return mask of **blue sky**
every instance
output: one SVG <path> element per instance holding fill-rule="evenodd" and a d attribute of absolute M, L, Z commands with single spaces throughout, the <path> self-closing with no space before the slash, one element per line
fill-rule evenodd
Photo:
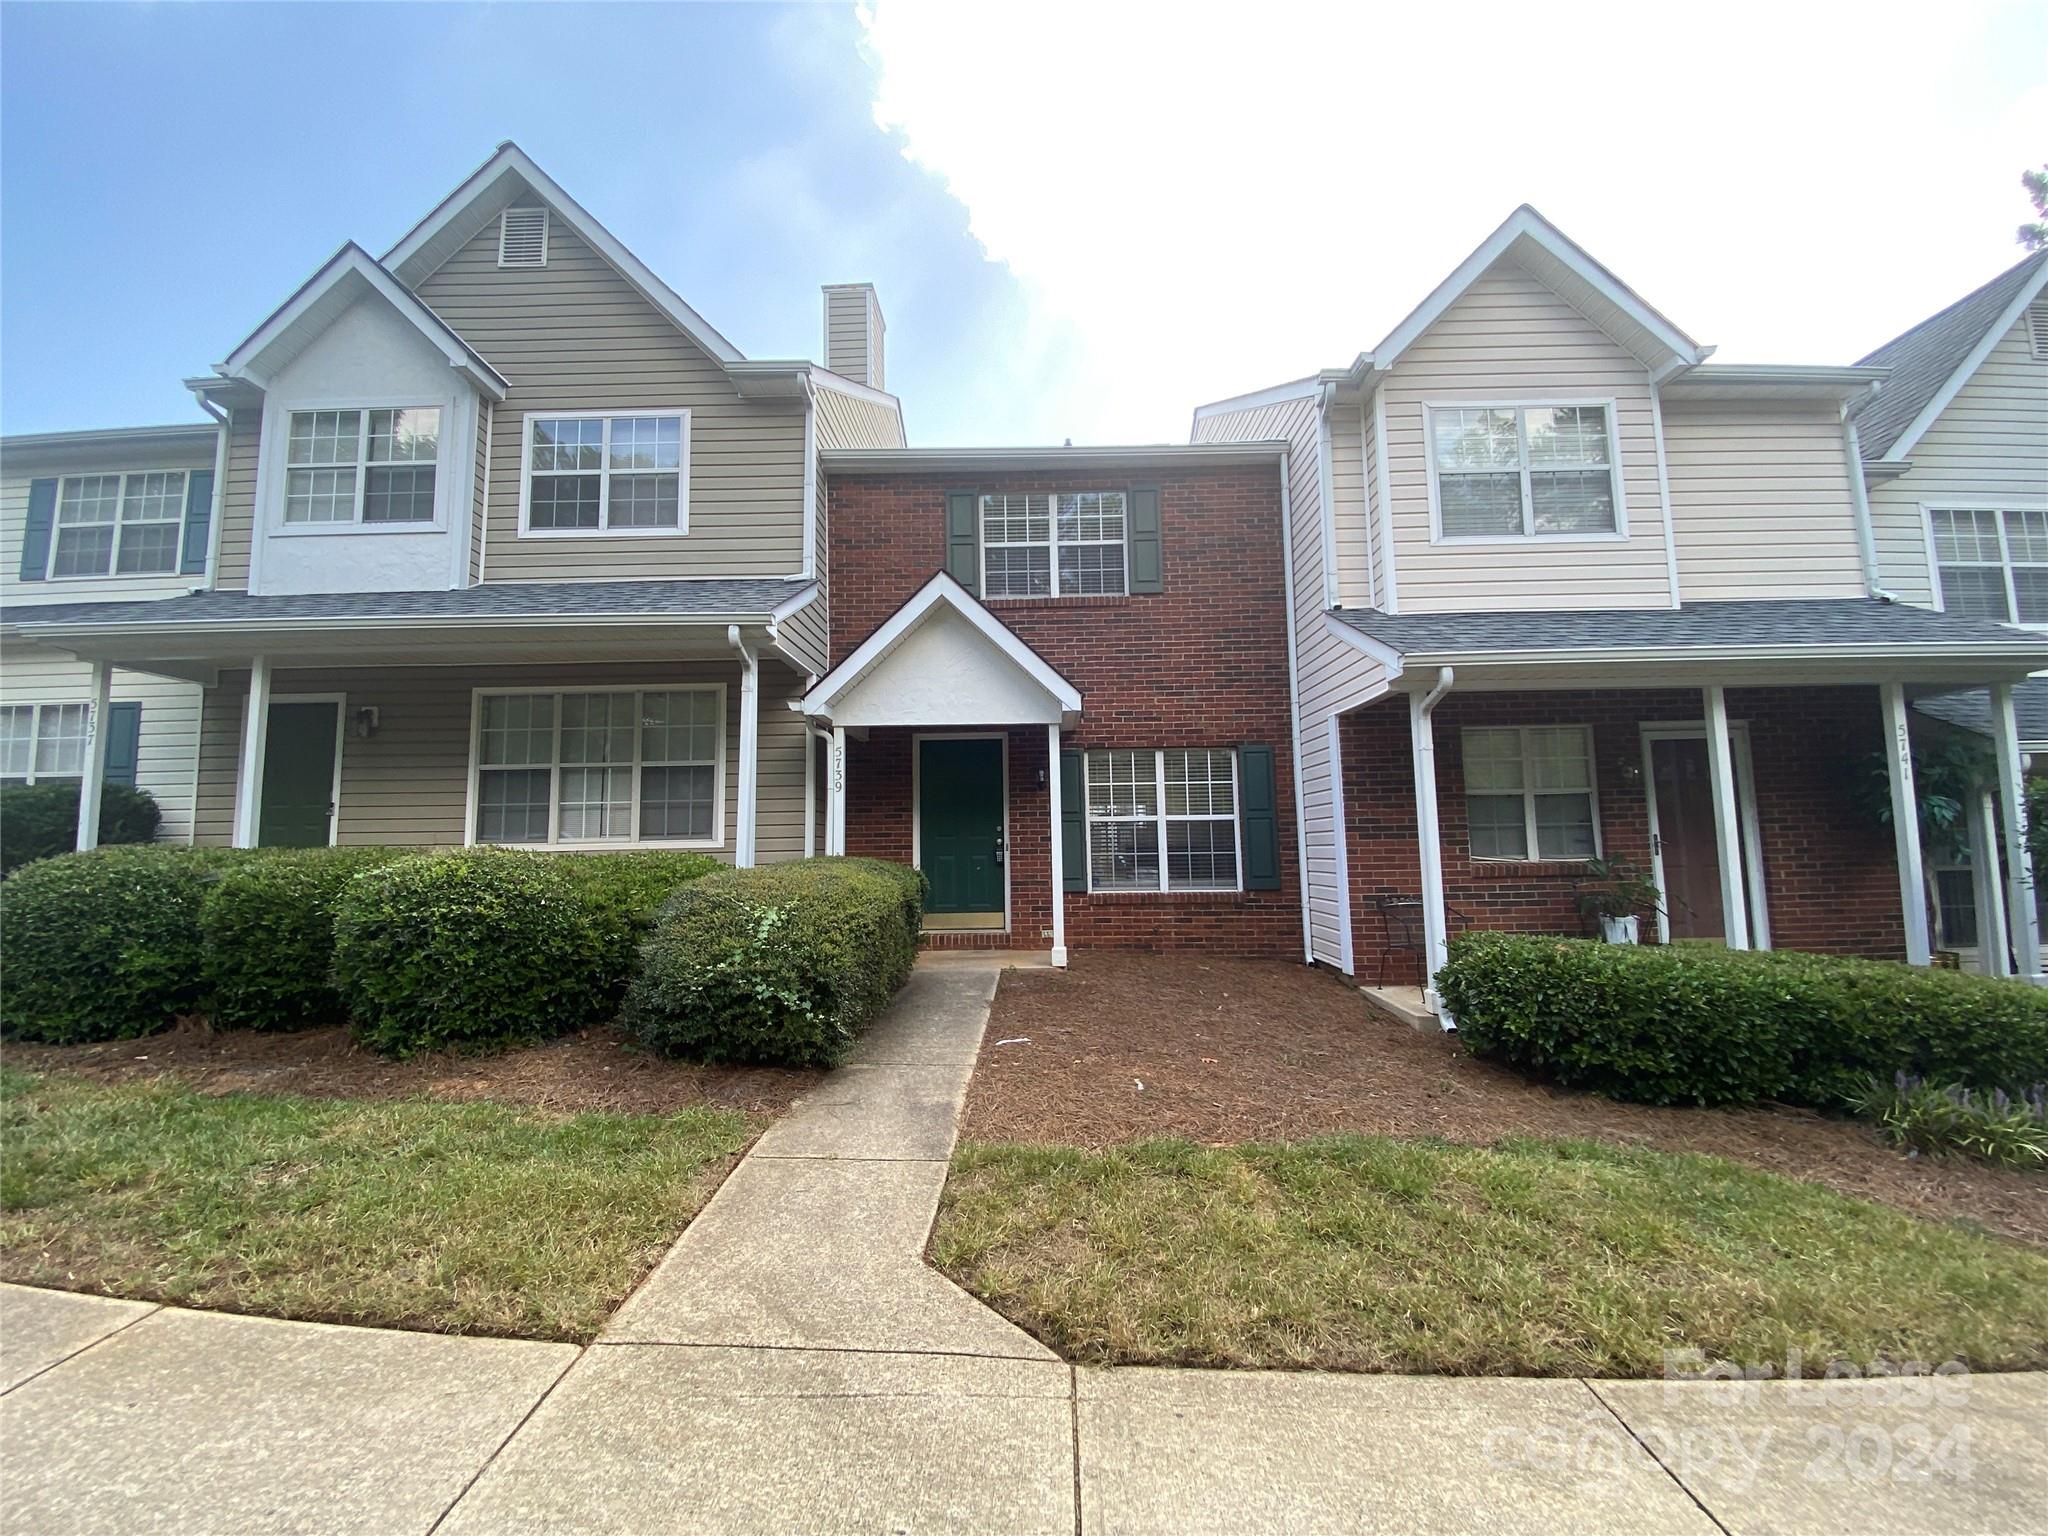
<path fill-rule="evenodd" d="M 2017 260 L 2018 170 L 2048 154 L 2048 6 L 1953 3 L 1933 29 L 1916 6 L 1869 3 L 1846 29 L 1830 7 L 1577 8 L 1569 30 L 1528 6 L 1328 10 L 1317 48 L 1299 46 L 1315 12 L 1277 7 L 1251 28 L 1241 7 L 1177 6 L 1170 30 L 1145 6 L 1003 8 L 882 1 L 872 12 L 822 6 L 5 4 L 0 20 L 0 431 L 21 432 L 195 418 L 179 380 L 214 363 L 347 238 L 381 252 L 505 138 L 513 138 L 751 357 L 815 355 L 821 282 L 874 280 L 889 320 L 890 375 L 917 443 L 1180 439 L 1194 403 L 1294 377 L 1367 349 L 1517 202 L 1532 201 L 1726 360 L 1847 361 Z"/>

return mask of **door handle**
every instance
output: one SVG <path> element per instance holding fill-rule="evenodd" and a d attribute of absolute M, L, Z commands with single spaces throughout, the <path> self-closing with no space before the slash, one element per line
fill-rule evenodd
<path fill-rule="evenodd" d="M 994 861 L 997 866 L 1001 866 L 1005 863 L 1006 853 L 1006 845 L 1004 837 L 999 834 L 994 845 Z"/>

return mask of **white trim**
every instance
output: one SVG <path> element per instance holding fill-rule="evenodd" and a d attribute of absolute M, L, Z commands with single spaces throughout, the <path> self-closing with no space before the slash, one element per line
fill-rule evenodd
<path fill-rule="evenodd" d="M 2015 569 L 2006 517 L 2009 512 L 2048 512 L 2048 501 L 2024 499 L 2012 500 L 1995 496 L 1973 500 L 1946 498 L 1918 503 L 1928 558 L 1932 605 L 1937 612 L 1947 612 L 1932 517 L 1936 512 L 1991 512 L 1997 519 L 2000 554 L 1999 562 L 2010 619 L 1965 615 L 2030 633 L 2048 630 L 2048 622 L 2029 622 L 2020 620 Z M 2031 569 L 2048 569 L 2043 562 L 2023 562 Z M 1965 568 L 1985 569 L 1983 562 L 1963 562 Z"/>
<path fill-rule="evenodd" d="M 529 410 L 521 415 L 519 437 L 520 470 L 517 536 L 522 539 L 545 539 L 679 537 L 689 533 L 692 434 L 691 407 L 659 404 L 603 409 L 555 410 Z M 600 523 L 596 528 L 536 529 L 529 525 L 532 479 L 532 429 L 541 420 L 599 420 L 605 423 L 600 449 Z M 615 471 L 609 464 L 611 424 L 614 420 L 673 417 L 680 417 L 680 461 L 678 470 L 678 522 L 674 527 L 610 527 L 611 507 L 610 487 L 613 474 L 665 474 L 671 471 Z M 547 471 L 548 475 L 590 472 Z"/>
<path fill-rule="evenodd" d="M 335 709 L 335 735 L 328 821 L 328 847 L 337 846 L 343 777 L 343 757 L 345 749 L 347 712 L 347 694 L 343 692 L 321 692 L 317 693 L 271 693 L 267 707 L 293 703 L 332 703 Z M 243 706 L 246 713 L 248 702 L 245 695 Z M 260 839 L 260 815 L 258 833 Z"/>
<path fill-rule="evenodd" d="M 1448 919 L 1443 872 L 1440 810 L 1434 743 L 1433 711 L 1454 683 L 1453 670 L 1445 667 L 1428 693 L 1410 695 L 1411 750 L 1415 792 L 1420 878 L 1420 902 L 1424 924 L 1424 1007 L 1438 1016 L 1442 1029 L 1454 1028 L 1455 1021 L 1443 1007 L 1437 987 L 1438 976 L 1447 962 Z"/>
<path fill-rule="evenodd" d="M 1323 581 L 1323 603 L 1326 609 L 1339 606 L 1340 587 L 1336 567 L 1333 448 L 1333 434 L 1329 417 L 1335 398 L 1335 386 L 1326 386 L 1320 393 L 1316 411 L 1317 443 L 1318 523 Z"/>
<path fill-rule="evenodd" d="M 184 535 L 191 475 L 199 471 L 187 467 L 113 470 L 80 469 L 56 475 L 49 538 L 42 579 L 48 583 L 118 581 L 134 584 L 178 578 L 182 574 Z M 123 572 L 118 569 L 123 530 L 128 527 L 175 526 L 179 533 L 172 546 L 173 563 L 165 570 Z M 53 570 L 58 551 L 59 535 L 65 527 L 108 527 L 113 532 L 108 551 L 107 570 L 58 574 Z M 117 480 L 113 520 L 109 523 L 63 525 L 61 521 L 65 484 L 76 480 L 109 478 Z M 128 523 L 124 515 L 129 480 L 150 475 L 178 475 L 180 482 L 176 516 Z M 212 564 L 210 548 L 208 571 L 203 575 L 201 585 L 210 585 Z M 217 506 L 220 474 L 216 471 L 214 500 Z"/>
<path fill-rule="evenodd" d="M 1316 397 L 1322 381 L 1318 375 L 1312 375 L 1301 379 L 1196 406 L 1193 413 L 1193 422 L 1197 423 L 1214 417 L 1257 409 L 1277 404 Z"/>
<path fill-rule="evenodd" d="M 758 651 L 746 643 L 739 625 L 728 627 L 728 640 L 741 659 L 737 825 L 734 840 L 734 864 L 743 869 L 756 863 L 760 695 Z"/>
<path fill-rule="evenodd" d="M 1979 961 L 1988 974 L 2009 977 L 2012 967 L 2006 900 L 2000 873 L 1994 789 L 1982 789 L 1970 795 L 1970 861 L 1977 928 L 1977 950 Z M 1937 913 L 1939 917 L 1939 894 L 1937 881 Z"/>
<path fill-rule="evenodd" d="M 259 456 L 259 538 L 253 545 L 271 537 L 301 537 L 430 534 L 450 531 L 451 485 L 447 459 L 450 436 L 459 436 L 460 397 L 409 397 L 286 399 L 273 393 L 266 398 Z M 433 411 L 437 413 L 434 510 L 432 520 L 370 522 L 363 518 L 370 468 L 415 468 L 428 461 L 379 461 L 373 465 L 368 458 L 369 418 L 374 411 Z M 357 458 L 347 463 L 295 465 L 290 462 L 290 420 L 294 415 L 344 411 L 358 413 Z M 356 475 L 352 517 L 345 521 L 287 523 L 286 518 L 290 474 L 296 470 L 350 470 Z M 257 584 L 257 551 L 252 547 L 251 588 Z M 473 435 L 469 454 L 474 457 Z"/>
<path fill-rule="evenodd" d="M 252 658 L 248 690 L 244 699 L 232 844 L 237 848 L 257 847 L 271 684 L 270 657 L 259 653 Z"/>
<path fill-rule="evenodd" d="M 1283 579 L 1286 593 L 1285 616 L 1290 724 L 1290 760 L 1297 848 L 1297 868 L 1305 964 L 1313 964 L 1315 959 L 1311 905 L 1312 892 L 1309 865 L 1302 757 L 1304 742 L 1301 708 L 1300 659 L 1297 629 L 1299 599 L 1294 570 L 1290 461 L 1283 457 L 1279 478 Z"/>
<path fill-rule="evenodd" d="M 1932 962 L 1927 907 L 1927 894 L 1917 812 L 1918 805 L 1909 721 L 1902 684 L 1889 682 L 1878 685 L 1887 741 L 1886 758 L 1908 964 L 1924 967 Z"/>
<path fill-rule="evenodd" d="M 2040 263 L 2002 315 L 1985 333 L 1943 385 L 1881 457 L 1880 462 L 1896 462 L 1904 459 L 1967 384 L 1973 375 L 2025 314 L 2030 305 L 2048 285 L 2048 260 Z"/>
<path fill-rule="evenodd" d="M 1082 706 L 1081 694 L 950 575 L 939 571 L 864 642 L 804 695 L 801 706 L 805 715 L 830 720 L 832 704 L 893 650 L 935 607 L 942 602 L 968 620 L 974 628 L 1054 699 L 1064 714 L 1078 717 Z"/>
<path fill-rule="evenodd" d="M 1096 746 L 1082 749 L 1084 850 L 1088 893 L 1118 896 L 1171 894 L 1175 892 L 1232 895 L 1245 892 L 1242 845 L 1241 770 L 1237 747 L 1198 746 L 1165 748 Z M 1104 822 L 1132 823 L 1150 819 L 1158 831 L 1159 884 L 1154 887 L 1117 886 L 1098 889 L 1094 883 L 1093 838 L 1085 832 L 1095 824 L 1087 760 L 1097 752 L 1151 756 L 1157 811 L 1149 818 L 1137 816 L 1105 816 Z M 1168 810 L 1164 757 L 1170 751 L 1220 753 L 1228 759 L 1231 770 L 1231 808 L 1228 816 L 1233 836 L 1234 883 L 1230 888 L 1209 884 L 1174 886 L 1169 872 L 1169 832 L 1172 822 L 1219 821 L 1227 818 L 1213 813 L 1172 815 Z"/>
<path fill-rule="evenodd" d="M 726 843 L 728 699 L 726 683 L 681 682 L 667 683 L 654 679 L 628 685 L 575 686 L 570 684 L 476 686 L 471 689 L 464 846 L 498 846 L 556 851 L 610 851 L 655 848 L 722 850 Z M 640 730 L 635 726 L 633 762 L 605 767 L 627 766 L 632 771 L 632 837 L 563 841 L 559 835 L 561 698 L 569 694 L 629 694 L 711 691 L 717 694 L 716 756 L 713 766 L 715 796 L 713 829 L 709 839 L 644 839 L 638 836 L 642 770 Z M 555 698 L 553 751 L 547 767 L 550 777 L 547 841 L 481 845 L 476 835 L 480 802 L 481 703 L 486 696 L 543 694 Z M 505 765 L 537 768 L 544 765 Z"/>
<path fill-rule="evenodd" d="M 1334 637 L 1366 655 L 1384 669 L 1388 684 L 1397 679 L 1404 673 L 1406 659 L 1403 653 L 1367 634 L 1341 619 L 1327 613 L 1322 616 L 1325 634 Z"/>
<path fill-rule="evenodd" d="M 1471 845 L 1468 813 L 1466 855 L 1471 862 L 1489 864 L 1550 864 L 1585 863 L 1605 856 L 1601 814 L 1597 737 L 1592 725 L 1572 720 L 1555 720 L 1526 724 L 1503 725 L 1479 723 L 1459 727 L 1461 769 L 1464 775 L 1464 797 L 1506 798 L 1512 793 L 1522 799 L 1526 854 L 1522 855 L 1478 855 Z M 1532 782 L 1528 741 L 1530 732 L 1569 729 L 1582 732 L 1586 748 L 1587 784 L 1584 790 L 1564 788 L 1537 788 Z M 1576 795 L 1583 792 L 1588 796 L 1594 851 L 1589 855 L 1547 855 L 1541 852 L 1535 800 L 1540 796 Z M 1473 790 L 1469 778 L 1469 755 L 1464 741 L 1472 732 L 1513 731 L 1516 735 L 1523 788 L 1518 791 Z"/>
<path fill-rule="evenodd" d="M 76 823 L 75 848 L 81 852 L 97 847 L 106 763 L 107 739 L 106 724 L 112 701 L 112 665 L 104 660 L 91 663 L 91 695 L 86 717 L 86 737 L 80 771 L 80 790 Z M 34 732 L 32 728 L 30 769 L 33 773 Z M 33 724 L 39 724 L 41 711 L 38 707 Z"/>
<path fill-rule="evenodd" d="M 1388 462 L 1385 393 L 1377 389 L 1374 393 L 1374 430 L 1375 474 L 1378 490 L 1378 506 L 1385 587 L 1383 610 L 1390 614 L 1399 614 L 1398 582 L 1395 544 L 1395 524 L 1391 493 L 1391 476 Z"/>
<path fill-rule="evenodd" d="M 1676 541 L 1676 530 L 1669 487 L 1667 455 L 1664 422 L 1661 410 L 1661 383 L 1653 377 L 1649 385 L 1649 391 L 1655 448 L 1658 496 L 1663 520 L 1666 563 L 1671 608 L 1677 609 L 1682 605 L 1679 563 Z"/>
<path fill-rule="evenodd" d="M 1755 776 L 1747 721 L 1729 721 L 1744 851 L 1750 936 L 1753 947 L 1762 951 L 1772 948 L 1759 812 L 1755 792 Z M 1655 781 L 1654 743 L 1665 740 L 1707 740 L 1707 726 L 1703 720 L 1643 723 L 1639 727 L 1647 823 L 1651 841 L 1651 876 L 1659 895 L 1657 922 L 1660 943 L 1671 943 L 1668 888 L 1665 875 Z"/>
<path fill-rule="evenodd" d="M 1724 687 L 1712 684 L 1703 690 L 1706 722 L 1706 738 L 1723 912 L 1724 942 L 1730 949 L 1750 949 L 1751 933 L 1744 882 L 1744 861 L 1741 854 L 1732 748 Z"/>
<path fill-rule="evenodd" d="M 1011 858 L 1009 740 L 1007 731 L 913 732 L 911 791 L 912 805 L 913 867 L 922 870 L 921 821 L 921 772 L 923 743 L 934 740 L 997 740 L 1000 744 L 1002 815 L 1001 839 L 1004 893 L 1001 932 L 1010 932 L 1012 923 Z M 1058 770 L 1056 757 L 1049 770 L 1049 777 Z"/>
<path fill-rule="evenodd" d="M 1341 715 L 1332 714 L 1325 720 L 1331 789 L 1330 799 L 1333 827 L 1334 876 L 1337 888 L 1338 940 L 1340 969 L 1347 977 L 1356 975 L 1352 905 L 1353 900 L 1349 882 L 1348 839 L 1345 812 L 1344 766 L 1341 738 Z"/>
<path fill-rule="evenodd" d="M 1048 757 L 1049 855 L 1052 923 L 1050 963 L 1059 968 L 1067 967 L 1069 957 L 1065 934 L 1065 887 L 1062 786 L 1062 735 L 1060 725 L 1054 724 L 1047 727 Z"/>
<path fill-rule="evenodd" d="M 1035 601 L 1064 597 L 1130 597 L 1131 500 L 1135 489 L 1157 490 L 1157 487 L 1124 485 L 1050 492 L 1002 491 L 975 491 L 979 588 L 985 603 Z M 1021 495 L 1027 499 L 1026 520 L 1030 517 L 1028 502 L 1032 497 L 1042 495 L 1047 503 L 1048 538 L 1042 542 L 1028 539 L 996 541 L 994 547 L 1029 550 L 1044 547 L 1049 555 L 1049 587 L 1046 593 L 989 593 L 986 556 L 990 547 L 986 502 L 992 497 Z M 1122 555 L 1122 590 L 1112 593 L 1064 593 L 1060 591 L 1059 553 L 1062 548 L 1105 547 L 1117 543 Z M 1092 495 L 1099 497 L 1113 494 L 1123 498 L 1121 540 L 1078 539 L 1060 541 L 1058 499 L 1063 496 Z"/>
<path fill-rule="evenodd" d="M 1626 542 L 1630 535 L 1626 499 L 1626 483 L 1621 461 L 1616 404 L 1614 397 L 1545 396 L 1480 400 L 1426 400 L 1422 402 L 1424 450 L 1432 546 L 1485 546 L 1518 547 Z M 1519 534 L 1450 535 L 1443 532 L 1434 426 L 1435 414 L 1451 410 L 1497 410 L 1514 412 L 1517 431 L 1523 532 Z M 1552 407 L 1595 407 L 1603 409 L 1609 453 L 1608 469 L 1614 509 L 1613 530 L 1565 534 L 1542 534 L 1535 531 L 1531 461 L 1525 411 Z"/>

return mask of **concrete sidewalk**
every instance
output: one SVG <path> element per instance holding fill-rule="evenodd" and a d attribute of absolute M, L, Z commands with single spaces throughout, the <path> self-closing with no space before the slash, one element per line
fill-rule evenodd
<path fill-rule="evenodd" d="M 2048 1536 L 2048 1374 L 1898 1383 L 1624 1383 L 1071 1368 L 921 1262 L 997 974 L 988 957 L 955 956 L 921 967 L 851 1063 L 767 1133 L 591 1348 L 284 1323 L 0 1286 L 0 1530 L 34 1532 L 746 1533 L 1555 1532 L 1563 1536 L 1813 1536 L 1820 1532 Z"/>

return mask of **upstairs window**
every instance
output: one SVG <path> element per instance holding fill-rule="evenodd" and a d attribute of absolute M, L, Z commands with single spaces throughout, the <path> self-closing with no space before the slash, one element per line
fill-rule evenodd
<path fill-rule="evenodd" d="M 524 533 L 557 536 L 593 533 L 672 534 L 687 531 L 688 412 L 624 414 L 584 413 L 528 417 L 524 494 Z"/>
<path fill-rule="evenodd" d="M 1119 490 L 1056 494 L 992 493 L 980 497 L 983 569 L 982 592 L 988 598 L 1125 595 L 1129 592 L 1127 552 L 1128 514 L 1126 493 Z"/>
<path fill-rule="evenodd" d="M 2027 625 L 2048 624 L 2048 509 L 1934 508 L 1928 513 L 1944 611 Z"/>
<path fill-rule="evenodd" d="M 1580 726 L 1469 728 L 1461 732 L 1470 856 L 1475 860 L 1584 860 L 1598 854 L 1590 729 Z"/>
<path fill-rule="evenodd" d="M 51 578 L 136 574 L 162 574 L 177 571 L 186 496 L 186 471 L 66 476 L 59 486 L 48 573 Z"/>
<path fill-rule="evenodd" d="M 1609 535 L 1619 531 L 1619 494 L 1609 406 L 1577 404 L 1530 406 L 1439 406 L 1426 408 L 1431 446 L 1433 497 L 1441 539 Z"/>
<path fill-rule="evenodd" d="M 288 526 L 429 523 L 435 518 L 440 417 L 439 408 L 382 408 L 294 411 L 289 416 L 284 521 Z"/>
<path fill-rule="evenodd" d="M 1226 749 L 1172 749 L 1160 751 L 1093 750 L 1084 757 L 1089 887 L 1092 891 L 1238 890 L 1239 880 L 1235 754 Z"/>

